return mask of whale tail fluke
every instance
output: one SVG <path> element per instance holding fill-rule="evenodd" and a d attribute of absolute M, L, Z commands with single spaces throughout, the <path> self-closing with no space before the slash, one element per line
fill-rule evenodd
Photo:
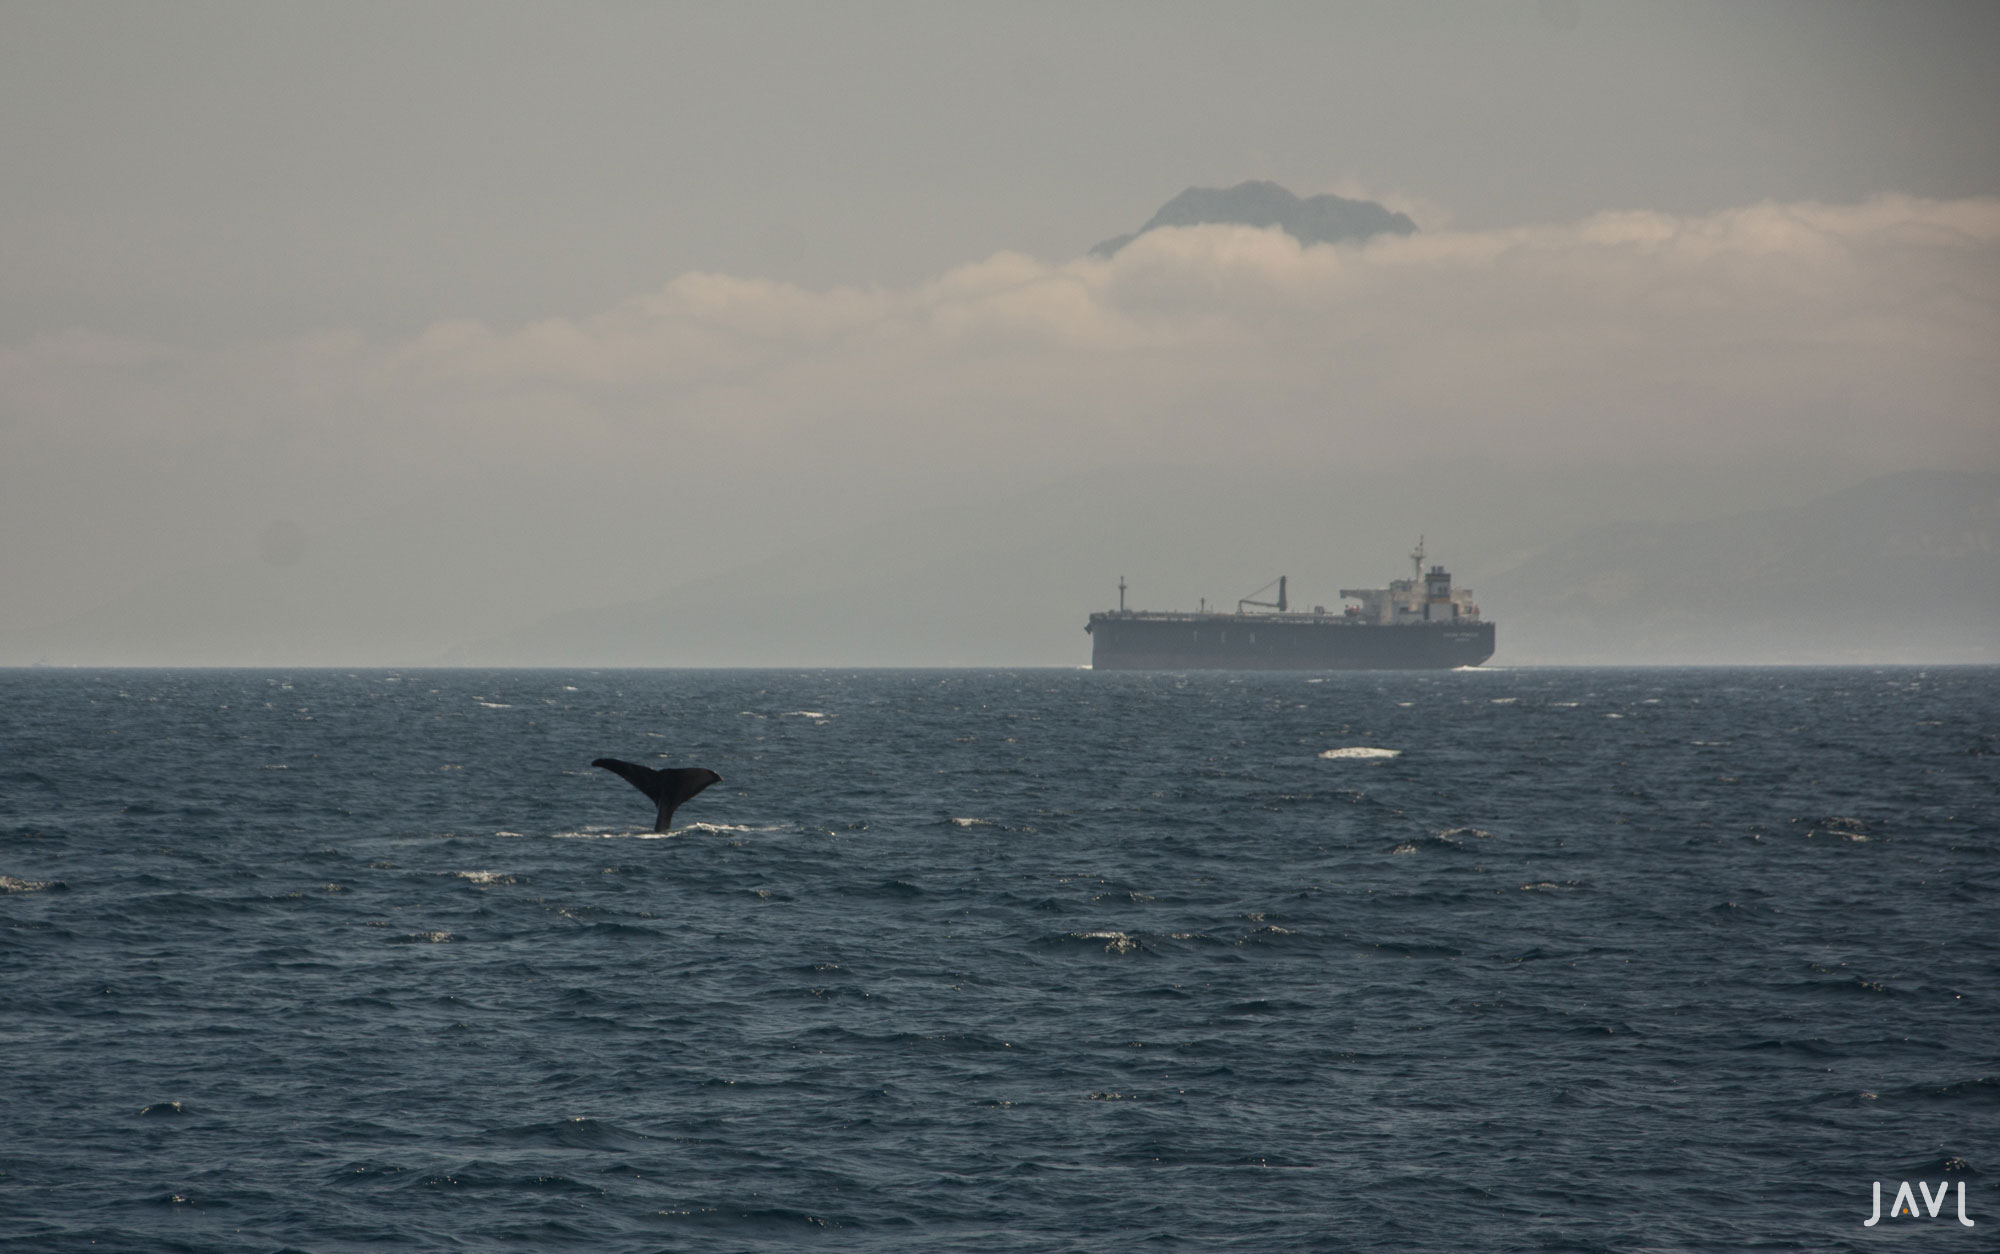
<path fill-rule="evenodd" d="M 592 762 L 593 766 L 611 771 L 625 779 L 655 803 L 657 810 L 654 832 L 665 832 L 670 830 L 673 813 L 679 806 L 722 778 L 719 774 L 704 768 L 653 769 L 642 765 L 611 758 L 600 758 Z"/>

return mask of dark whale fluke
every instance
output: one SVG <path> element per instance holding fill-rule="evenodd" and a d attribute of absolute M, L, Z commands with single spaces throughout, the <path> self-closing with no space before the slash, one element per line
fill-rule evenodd
<path fill-rule="evenodd" d="M 670 831 L 671 820 L 676 809 L 710 785 L 721 781 L 721 775 L 703 768 L 688 768 L 657 770 L 617 759 L 601 758 L 593 761 L 592 766 L 609 770 L 621 776 L 655 802 L 658 807 L 654 832 Z"/>

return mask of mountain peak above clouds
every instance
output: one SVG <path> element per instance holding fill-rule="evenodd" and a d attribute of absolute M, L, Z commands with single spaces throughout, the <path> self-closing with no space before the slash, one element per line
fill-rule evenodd
<path fill-rule="evenodd" d="M 1379 233 L 1410 234 L 1418 229 L 1412 220 L 1377 203 L 1324 194 L 1303 198 L 1270 181 L 1247 181 L 1230 188 L 1188 188 L 1167 202 L 1139 231 L 1103 241 L 1090 250 L 1092 256 L 1109 257 L 1142 234 L 1160 227 L 1230 224 L 1266 228 L 1277 225 L 1303 244 L 1366 239 Z"/>

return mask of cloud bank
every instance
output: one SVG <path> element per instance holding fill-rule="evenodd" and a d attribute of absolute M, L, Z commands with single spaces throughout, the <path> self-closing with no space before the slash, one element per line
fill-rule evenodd
<path fill-rule="evenodd" d="M 1814 456 L 1872 469 L 2000 465 L 2000 199 L 1934 201 L 1888 195 L 1855 205 L 1763 204 L 1698 217 L 1612 212 L 1561 225 L 1378 238 L 1362 246 L 1302 246 L 1280 231 L 1214 226 L 1151 231 L 1111 258 L 1049 263 L 1004 252 L 906 289 L 809 289 L 769 280 L 696 272 L 592 317 L 507 326 L 448 321 L 400 343 L 337 333 L 198 351 L 74 332 L 0 346 L 0 486 L 43 519 L 56 495 L 161 535 L 195 536 L 233 519 L 316 518 L 370 497 L 408 495 L 443 477 L 664 466 L 722 483 L 786 482 L 863 495 L 929 479 L 1034 482 L 1075 468 L 1151 463 L 1367 473 L 1438 455 L 1518 466 L 1669 459 L 1682 464 Z M 64 550 L 43 525 L 8 551 L 13 576 L 39 571 L 29 547 L 87 566 L 103 536 Z"/>
<path fill-rule="evenodd" d="M 1113 259 L 1052 264 L 1004 252 L 908 290 L 809 290 L 773 281 L 694 273 L 595 317 L 506 328 L 444 322 L 407 343 L 373 344 L 342 334 L 196 354 L 72 333 L 0 348 L 0 388 L 15 449 L 45 455 L 111 440 L 167 447 L 296 435 L 371 461 L 461 455 L 468 436 L 489 456 L 529 456 L 690 437 L 744 450 L 855 446 L 915 458 L 977 450 L 1035 463 L 1156 445 L 1204 458 L 1245 448 L 1341 459 L 1407 453 L 1414 437 L 1490 457 L 1626 456 L 1692 448 L 1722 456 L 1822 441 L 1863 456 L 1952 460 L 1994 454 L 1995 345 L 2000 339 L 2000 200 L 1938 202 L 1886 197 L 1855 206 L 1765 204 L 1691 219 L 1650 213 L 1605 214 L 1563 226 L 1380 239 L 1362 247 L 1301 246 L 1278 231 L 1209 226 L 1153 232 Z"/>

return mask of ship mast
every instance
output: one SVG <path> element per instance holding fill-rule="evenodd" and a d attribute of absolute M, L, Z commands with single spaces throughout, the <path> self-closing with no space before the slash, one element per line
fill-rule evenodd
<path fill-rule="evenodd" d="M 1124 576 L 1121 574 L 1118 585 L 1119 599 L 1119 611 L 1122 615 L 1125 611 L 1125 594 L 1127 586 Z"/>
<path fill-rule="evenodd" d="M 1425 555 L 1424 537 L 1420 534 L 1418 545 L 1410 552 L 1410 557 L 1413 563 L 1415 582 L 1421 582 L 1423 577 L 1423 566 Z"/>

